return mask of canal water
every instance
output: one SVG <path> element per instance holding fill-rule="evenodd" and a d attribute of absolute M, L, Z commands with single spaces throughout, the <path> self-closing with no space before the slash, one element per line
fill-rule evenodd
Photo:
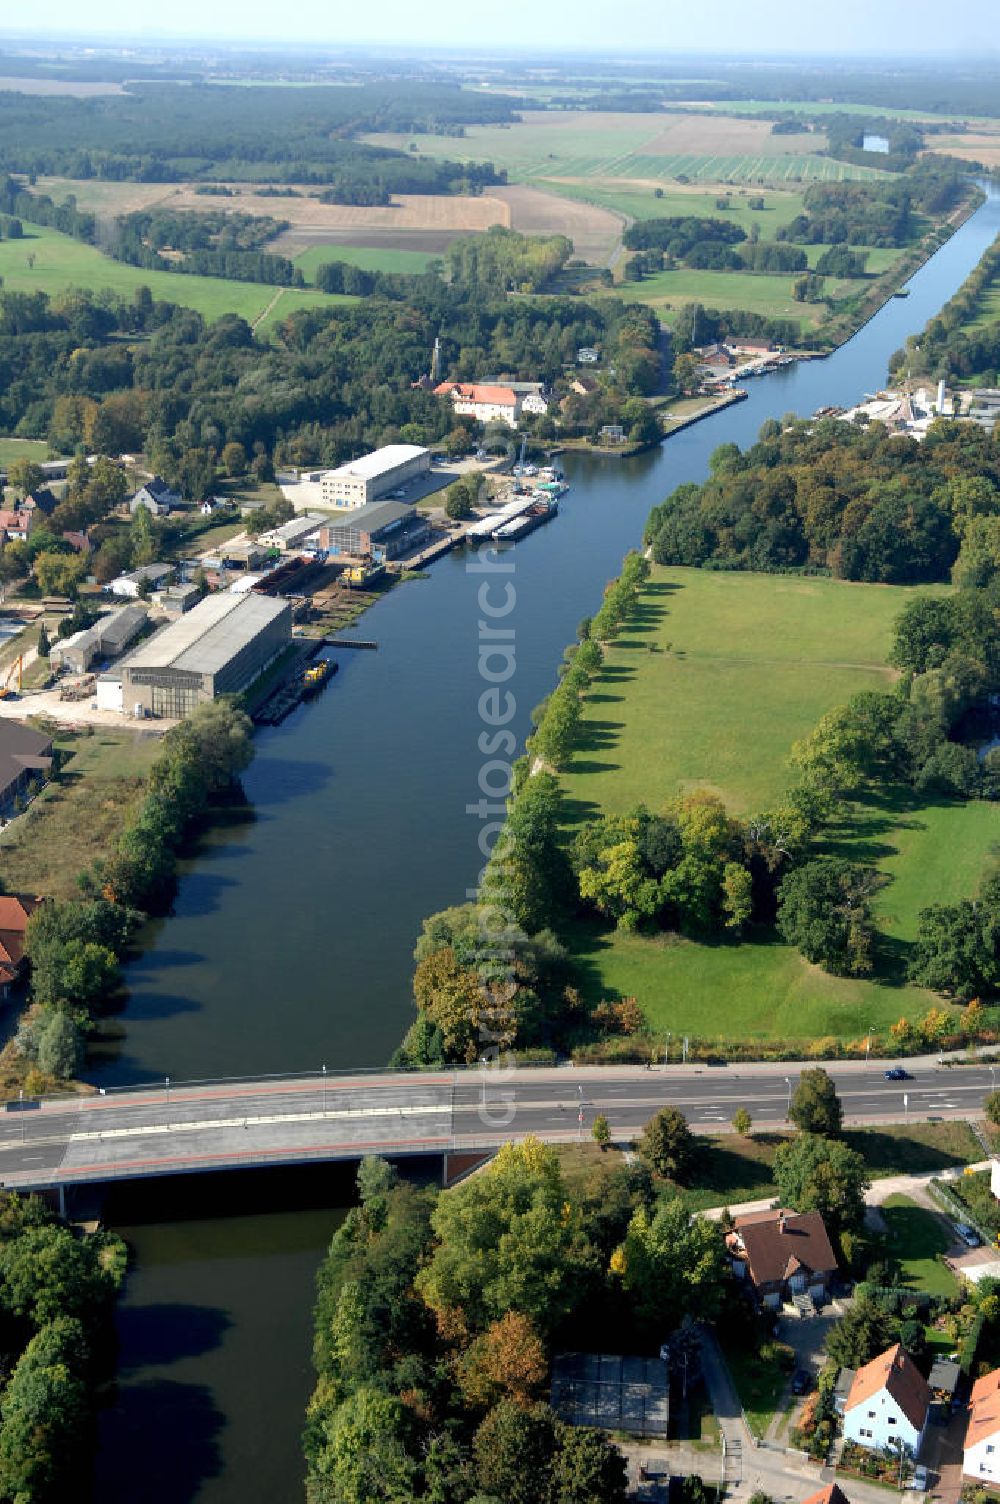
<path fill-rule="evenodd" d="M 361 629 L 380 649 L 339 653 L 340 672 L 323 695 L 259 738 L 246 786 L 254 818 L 212 834 L 183 876 L 173 916 L 150 931 L 143 955 L 128 969 L 127 1037 L 95 1074 L 101 1084 L 383 1065 L 411 1020 L 411 952 L 425 914 L 461 899 L 480 868 L 479 818 L 467 809 L 479 801 L 479 586 L 482 579 L 458 552 L 432 566 L 428 579 L 402 584 L 363 618 Z M 97 1494 L 110 1504 L 198 1500 L 200 1504 L 291 1504 L 301 1498 L 299 1438 L 308 1380 L 308 1314 L 323 1214 L 284 1211 L 268 1217 L 128 1223 L 121 1226 L 138 1253 L 121 1313 L 122 1402 L 105 1418 Z M 679 483 L 704 478 L 712 450 L 723 442 L 751 443 L 764 419 L 852 403 L 885 383 L 889 356 L 953 294 L 1000 230 L 1000 194 L 995 194 L 909 282 L 910 297 L 891 300 L 859 334 L 827 360 L 806 361 L 750 383 L 748 400 L 676 435 L 655 451 L 621 461 L 567 455 L 564 466 L 570 486 L 557 519 L 510 552 L 516 605 L 505 621 L 516 633 L 515 732 L 524 739 L 532 709 L 553 686 L 562 651 L 641 532 L 647 513 Z M 200 1343 L 164 1360 L 156 1311 L 177 1302 Z M 179 1467 L 169 1495 L 142 1491 L 152 1434 Z M 176 1402 L 159 1404 L 165 1384 Z"/>

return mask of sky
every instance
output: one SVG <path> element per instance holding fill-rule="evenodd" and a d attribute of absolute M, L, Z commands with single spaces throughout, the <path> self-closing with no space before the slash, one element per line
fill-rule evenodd
<path fill-rule="evenodd" d="M 492 6 L 449 0 L 372 0 L 362 6 L 343 0 L 297 0 L 289 7 L 267 0 L 172 0 L 167 6 L 136 5 L 135 0 L 90 0 L 82 9 L 78 0 L 38 0 L 36 7 L 18 12 L 18 26 L 32 31 L 81 36 L 81 13 L 89 35 L 225 39 L 233 42 L 263 40 L 287 44 L 390 43 L 555 50 L 630 52 L 637 56 L 678 51 L 851 53 L 869 55 L 966 53 L 1000 55 L 1000 6 L 993 0 L 975 6 L 949 5 L 940 0 L 838 0 L 832 5 L 810 0 L 641 0 L 513 0 Z M 12 18 L 0 31 L 13 35 Z"/>

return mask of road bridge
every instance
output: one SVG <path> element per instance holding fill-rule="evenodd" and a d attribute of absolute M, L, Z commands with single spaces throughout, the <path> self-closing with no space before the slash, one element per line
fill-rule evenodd
<path fill-rule="evenodd" d="M 505 1071 L 483 1067 L 422 1073 L 320 1074 L 238 1080 L 157 1084 L 9 1106 L 0 1116 L 0 1184 L 9 1189 L 34 1190 L 156 1176 L 360 1158 L 371 1152 L 388 1156 L 465 1154 L 531 1135 L 553 1143 L 588 1138 L 595 1115 L 606 1115 L 614 1139 L 629 1139 L 665 1104 L 678 1106 L 697 1132 L 724 1131 L 739 1107 L 747 1107 L 758 1130 L 785 1126 L 790 1097 L 803 1064 L 768 1066 L 567 1067 Z M 905 1082 L 886 1081 L 883 1061 L 828 1066 L 844 1106 L 845 1120 L 856 1124 L 978 1117 L 999 1066 L 936 1062 L 914 1064 Z"/>

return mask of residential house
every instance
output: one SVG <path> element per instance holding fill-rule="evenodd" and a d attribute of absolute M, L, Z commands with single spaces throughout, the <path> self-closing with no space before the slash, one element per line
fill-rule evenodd
<path fill-rule="evenodd" d="M 89 536 L 86 531 L 74 530 L 64 530 L 60 535 L 63 541 L 68 543 L 77 553 L 88 553 L 91 547 Z"/>
<path fill-rule="evenodd" d="M 600 383 L 597 378 L 586 373 L 582 373 L 574 376 L 570 383 L 570 391 L 581 396 L 588 396 L 600 390 Z"/>
<path fill-rule="evenodd" d="M 16 509 L 0 509 L 0 537 L 4 543 L 11 541 L 25 541 L 36 526 L 40 515 L 33 511 L 24 511 Z"/>
<path fill-rule="evenodd" d="M 135 493 L 128 502 L 130 512 L 134 515 L 140 507 L 145 507 L 155 516 L 168 515 L 172 509 L 178 507 L 182 501 L 181 495 L 173 491 L 160 476 L 155 476 Z"/>
<path fill-rule="evenodd" d="M 53 752 L 51 737 L 15 720 L 0 720 L 0 810 L 9 816 L 10 809 L 18 795 L 22 793 L 30 782 L 36 779 L 43 781 L 51 770 Z"/>
<path fill-rule="evenodd" d="M 577 352 L 577 362 L 583 364 L 597 364 L 600 359 L 600 355 L 597 349 L 589 347 L 580 347 Z"/>
<path fill-rule="evenodd" d="M 785 1300 L 798 1295 L 810 1295 L 815 1301 L 824 1299 L 838 1267 L 821 1215 L 815 1211 L 804 1213 L 776 1209 L 739 1216 L 727 1241 L 736 1276 L 749 1280 L 758 1299 L 768 1308 L 777 1308 Z"/>
<path fill-rule="evenodd" d="M 12 894 L 0 896 L 0 997 L 6 998 L 24 969 L 25 953 L 25 934 L 28 921 L 43 900 L 41 898 Z"/>
<path fill-rule="evenodd" d="M 849 1504 L 847 1497 L 836 1483 L 832 1483 L 812 1494 L 802 1504 Z"/>
<path fill-rule="evenodd" d="M 901 1344 L 897 1344 L 857 1370 L 845 1408 L 843 1427 L 844 1438 L 872 1450 L 895 1451 L 900 1448 L 912 1458 L 919 1454 L 927 1423 L 930 1403 L 930 1390 L 927 1382 Z"/>
<path fill-rule="evenodd" d="M 730 339 L 729 346 L 733 351 L 751 356 L 760 356 L 772 353 L 778 353 L 781 347 L 773 341 L 761 340 L 755 340 L 739 337 Z"/>
<path fill-rule="evenodd" d="M 1000 1369 L 995 1369 L 974 1383 L 971 1393 L 969 1418 L 964 1447 L 963 1473 L 968 1477 L 1000 1484 Z"/>

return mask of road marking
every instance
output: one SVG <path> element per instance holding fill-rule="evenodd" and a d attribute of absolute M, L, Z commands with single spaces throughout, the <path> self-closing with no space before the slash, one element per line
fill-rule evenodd
<path fill-rule="evenodd" d="M 423 1104 L 412 1106 L 370 1108 L 359 1111 L 336 1109 L 306 1113 L 237 1117 L 209 1120 L 182 1120 L 158 1124 L 140 1125 L 78 1132 L 69 1135 L 69 1142 L 102 1141 L 119 1138 L 225 1129 L 239 1129 L 248 1127 L 341 1119 L 366 1119 L 374 1117 L 409 1118 L 450 1112 L 450 1104 Z"/>

